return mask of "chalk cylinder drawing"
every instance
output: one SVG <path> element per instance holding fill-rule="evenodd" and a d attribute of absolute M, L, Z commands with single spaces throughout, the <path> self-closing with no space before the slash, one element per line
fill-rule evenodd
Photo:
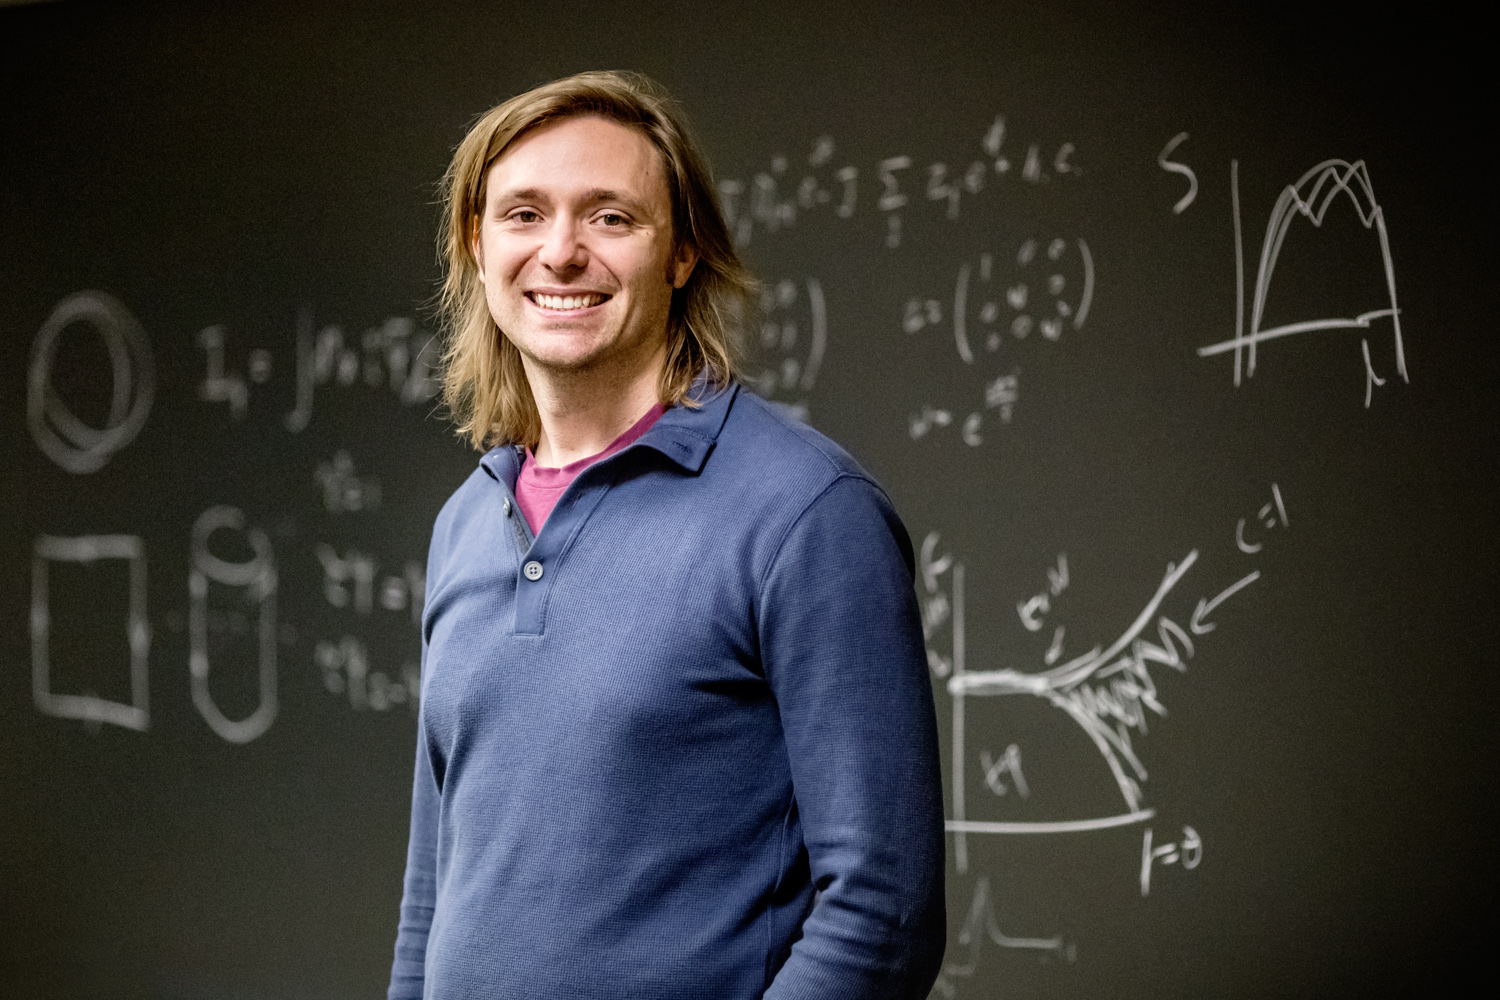
<path fill-rule="evenodd" d="M 213 731 L 228 742 L 245 744 L 265 733 L 277 715 L 277 634 L 275 601 L 277 578 L 273 548 L 262 530 L 246 526 L 245 515 L 237 508 L 216 505 L 199 516 L 192 531 L 189 601 L 190 678 L 193 703 Z M 209 688 L 211 661 L 209 653 L 208 606 L 210 583 L 245 589 L 259 611 L 257 624 L 259 699 L 258 708 L 242 720 L 230 720 L 219 708 Z M 211 553 L 208 543 L 211 536 L 221 530 L 244 532 L 245 540 L 255 555 L 244 562 L 228 562 Z"/>

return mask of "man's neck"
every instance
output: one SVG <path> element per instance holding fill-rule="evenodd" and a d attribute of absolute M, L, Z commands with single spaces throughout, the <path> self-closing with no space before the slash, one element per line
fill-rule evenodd
<path fill-rule="evenodd" d="M 589 369 L 578 371 L 545 370 L 528 359 L 524 362 L 542 425 L 540 439 L 533 453 L 538 466 L 556 468 L 599 454 L 657 404 L 659 375 L 664 359 L 661 352 L 654 355 L 651 363 L 630 371 Z"/>

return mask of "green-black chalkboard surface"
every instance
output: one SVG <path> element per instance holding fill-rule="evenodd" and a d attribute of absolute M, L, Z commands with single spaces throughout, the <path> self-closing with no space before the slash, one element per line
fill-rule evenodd
<path fill-rule="evenodd" d="M 582 3 L 50 3 L 0 8 L 0 988 L 25 997 L 334 998 L 380 995 L 390 960 L 406 839 L 427 534 L 437 509 L 476 461 L 452 436 L 434 394 L 435 183 L 472 116 L 525 87 L 588 67 L 640 68 L 678 93 L 708 150 L 739 245 L 765 284 L 748 336 L 747 384 L 845 444 L 889 489 L 915 541 L 947 796 L 949 949 L 934 997 L 1173 997 L 1431 993 L 1476 964 L 1495 882 L 1488 829 L 1495 784 L 1495 204 L 1486 147 L 1492 93 L 1464 26 L 1429 9 L 1389 24 L 1368 10 L 1272 15 L 1163 6 Z"/>

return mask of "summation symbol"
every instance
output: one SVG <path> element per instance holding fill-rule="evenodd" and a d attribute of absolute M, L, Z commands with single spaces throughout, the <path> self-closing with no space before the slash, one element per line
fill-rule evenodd
<path fill-rule="evenodd" d="M 27 412 L 29 430 L 38 447 L 61 468 L 76 475 L 96 472 L 137 436 L 149 416 L 155 393 L 155 364 L 147 337 L 135 318 L 117 299 L 101 291 L 81 291 L 67 297 L 55 308 L 34 339 L 28 373 Z M 103 338 L 111 363 L 110 409 L 104 427 L 98 429 L 84 422 L 58 397 L 53 384 L 53 368 L 62 334 L 76 323 L 90 326 Z"/>

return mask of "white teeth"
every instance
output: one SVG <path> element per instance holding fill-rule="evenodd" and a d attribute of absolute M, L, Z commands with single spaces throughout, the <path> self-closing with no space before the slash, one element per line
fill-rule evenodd
<path fill-rule="evenodd" d="M 587 307 L 599 304 L 604 300 L 605 296 L 595 293 L 582 295 L 566 296 L 551 295 L 542 293 L 533 293 L 533 300 L 543 308 L 557 310 L 569 310 Z"/>

